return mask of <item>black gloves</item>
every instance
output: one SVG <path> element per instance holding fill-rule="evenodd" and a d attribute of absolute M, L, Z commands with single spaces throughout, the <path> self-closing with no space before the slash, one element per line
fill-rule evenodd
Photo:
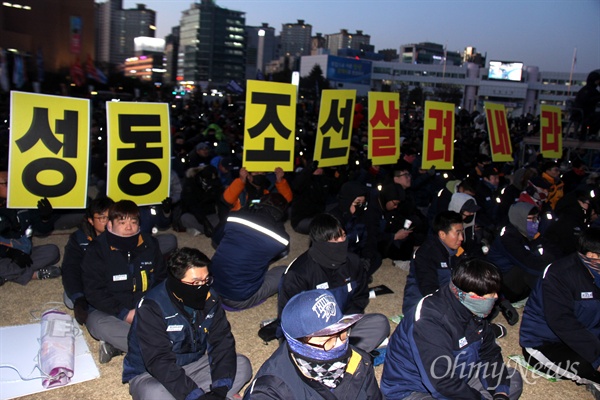
<path fill-rule="evenodd" d="M 511 326 L 515 325 L 519 320 L 519 315 L 515 308 L 511 305 L 510 301 L 506 299 L 502 299 L 499 303 L 500 310 L 507 321 Z"/>
<path fill-rule="evenodd" d="M 222 387 L 213 388 L 211 391 L 206 393 L 199 398 L 199 400 L 225 400 L 228 391 L 227 387 L 222 386 Z"/>
<path fill-rule="evenodd" d="M 44 221 L 46 221 L 50 219 L 53 209 L 51 204 L 49 200 L 45 197 L 44 198 L 39 200 L 37 204 L 38 211 L 39 211 L 40 218 Z"/>
<path fill-rule="evenodd" d="M 172 198 L 168 197 L 162 201 L 162 209 L 165 214 L 169 214 L 171 212 L 172 208 Z"/>
<path fill-rule="evenodd" d="M 29 267 L 32 265 L 32 261 L 31 256 L 27 254 L 20 251 L 21 250 L 13 249 L 9 249 L 6 254 L 7 257 L 11 259 L 13 263 L 17 264 L 19 267 L 24 269 Z"/>
<path fill-rule="evenodd" d="M 74 304 L 74 308 L 73 308 L 76 321 L 80 324 L 82 325 L 86 323 L 88 315 L 88 303 L 85 297 L 78 297 Z"/>
<path fill-rule="evenodd" d="M 427 171 L 426 173 L 431 177 L 432 176 L 434 176 L 436 171 L 435 166 L 431 166 Z"/>

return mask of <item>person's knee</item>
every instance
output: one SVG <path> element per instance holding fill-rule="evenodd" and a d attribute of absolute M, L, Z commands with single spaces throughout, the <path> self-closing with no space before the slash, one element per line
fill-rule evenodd
<path fill-rule="evenodd" d="M 241 354 L 237 354 L 237 374 L 239 377 L 235 377 L 244 382 L 248 382 L 252 376 L 252 366 L 250 360 L 246 356 Z"/>
<path fill-rule="evenodd" d="M 512 399 L 517 399 L 521 396 L 523 389 L 523 379 L 521 373 L 517 370 L 508 366 L 508 370 L 510 379 L 510 393 L 509 397 Z"/>

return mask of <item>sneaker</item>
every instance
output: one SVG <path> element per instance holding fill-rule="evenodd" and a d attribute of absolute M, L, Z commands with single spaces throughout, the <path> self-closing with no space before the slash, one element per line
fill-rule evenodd
<path fill-rule="evenodd" d="M 498 339 L 506 336 L 507 334 L 507 330 L 505 326 L 501 324 L 497 323 L 494 323 L 490 324 L 491 327 L 494 332 L 496 339 Z"/>
<path fill-rule="evenodd" d="M 61 271 L 60 267 L 56 266 L 48 266 L 37 271 L 37 278 L 38 280 L 49 279 L 57 278 L 61 276 Z"/>
<path fill-rule="evenodd" d="M 524 299 L 514 303 L 512 303 L 512 305 L 515 309 L 522 308 L 526 305 L 528 298 L 528 297 Z"/>
<path fill-rule="evenodd" d="M 99 362 L 102 364 L 108 363 L 113 357 L 123 354 L 123 352 L 117 349 L 109 343 L 104 341 L 100 341 L 99 352 Z"/>
<path fill-rule="evenodd" d="M 404 271 L 409 272 L 410 268 L 410 260 L 394 260 L 393 263 L 394 267 L 396 267 Z"/>

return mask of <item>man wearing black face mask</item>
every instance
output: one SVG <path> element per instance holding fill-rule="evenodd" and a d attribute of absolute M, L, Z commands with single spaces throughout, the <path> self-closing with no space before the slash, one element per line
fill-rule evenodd
<path fill-rule="evenodd" d="M 132 399 L 225 399 L 236 394 L 252 376 L 251 364 L 246 357 L 235 352 L 235 343 L 230 327 L 218 296 L 211 286 L 213 279 L 209 272 L 210 259 L 197 249 L 183 248 L 173 254 L 169 262 L 167 279 L 147 294 L 138 306 L 129 337 L 129 351 L 124 361 L 123 382 L 129 382 Z"/>
<path fill-rule="evenodd" d="M 368 287 L 366 270 L 361 265 L 359 257 L 348 250 L 348 242 L 342 226 L 336 218 L 329 214 L 318 214 L 310 224 L 311 247 L 290 264 L 281 282 L 278 300 L 278 314 L 280 318 L 284 307 L 293 296 L 303 291 L 315 289 L 325 289 L 331 291 L 344 314 L 363 313 L 369 301 Z M 367 352 L 374 350 L 389 334 L 390 328 L 387 318 L 381 314 L 366 314 L 353 328 L 351 343 L 357 347 Z"/>

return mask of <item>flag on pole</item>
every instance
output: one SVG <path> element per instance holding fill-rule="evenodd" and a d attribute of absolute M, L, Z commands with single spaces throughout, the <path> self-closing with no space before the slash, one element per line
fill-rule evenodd
<path fill-rule="evenodd" d="M 86 70 L 87 77 L 100 83 L 105 84 L 107 83 L 107 78 L 101 70 L 96 67 L 91 56 L 92 55 L 88 55 L 88 58 L 85 66 Z"/>
<path fill-rule="evenodd" d="M 73 83 L 77 86 L 82 86 L 85 82 L 85 78 L 83 69 L 79 60 L 79 58 L 77 58 L 74 64 L 71 66 L 70 71 L 71 78 Z"/>
<path fill-rule="evenodd" d="M 245 91 L 244 90 L 235 80 L 231 80 L 226 87 L 226 89 L 235 94 L 241 94 Z"/>

